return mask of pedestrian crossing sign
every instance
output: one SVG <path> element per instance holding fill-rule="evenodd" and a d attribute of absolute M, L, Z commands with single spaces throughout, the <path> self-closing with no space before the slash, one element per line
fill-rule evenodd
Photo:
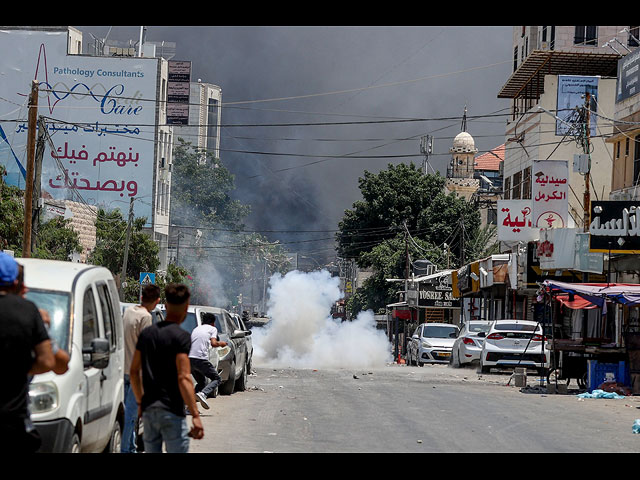
<path fill-rule="evenodd" d="M 142 286 L 146 285 L 155 284 L 155 273 L 145 272 L 141 272 L 140 274 L 140 278 L 139 282 Z"/>

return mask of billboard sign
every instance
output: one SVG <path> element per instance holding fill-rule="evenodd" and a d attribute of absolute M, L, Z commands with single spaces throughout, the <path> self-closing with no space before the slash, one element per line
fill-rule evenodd
<path fill-rule="evenodd" d="M 168 61 L 167 98 L 167 123 L 177 125 L 187 125 L 189 118 L 190 85 L 191 77 L 191 61 Z"/>
<path fill-rule="evenodd" d="M 597 99 L 599 76 L 588 76 L 558 75 L 557 100 L 556 136 L 564 136 L 572 129 L 577 107 L 582 107 L 586 104 L 584 96 L 587 92 L 591 95 L 590 110 L 595 113 L 597 110 Z M 590 117 L 591 136 L 596 136 L 597 119 L 597 115 L 593 114 Z"/>
<path fill-rule="evenodd" d="M 0 163 L 7 168 L 7 182 L 21 188 L 25 187 L 26 151 L 28 128 L 26 109 L 33 79 L 39 83 L 38 114 L 45 117 L 49 140 L 45 142 L 41 183 L 43 197 L 58 200 L 73 200 L 111 210 L 117 208 L 126 212 L 131 198 L 142 200 L 134 202 L 134 215 L 147 218 L 147 226 L 151 225 L 154 184 L 158 58 L 96 57 L 67 54 L 67 32 L 7 31 L 0 35 L 0 49 L 4 52 L 0 64 L 3 81 L 0 87 L 1 97 L 7 100 L 0 105 Z"/>

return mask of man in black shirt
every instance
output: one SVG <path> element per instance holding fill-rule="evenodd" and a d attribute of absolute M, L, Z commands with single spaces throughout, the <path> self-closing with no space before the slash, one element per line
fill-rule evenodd
<path fill-rule="evenodd" d="M 200 440 L 205 434 L 195 401 L 195 395 L 188 356 L 191 344 L 190 334 L 180 327 L 186 316 L 189 304 L 190 292 L 186 285 L 170 284 L 165 288 L 166 320 L 146 328 L 140 332 L 130 371 L 130 380 L 144 425 L 144 443 L 145 451 L 151 453 L 161 453 L 163 441 L 167 452 L 172 453 L 187 453 L 189 448 L 189 437 Z M 192 415 L 192 428 L 188 430 L 184 409 L 185 403 Z"/>
<path fill-rule="evenodd" d="M 0 251 L 0 364 L 4 365 L 2 385 L 0 389 L 0 451 L 5 452 L 11 451 L 34 452 L 40 447 L 39 435 L 33 430 L 27 431 L 29 423 L 28 401 L 29 376 L 47 372 L 54 367 L 55 361 L 50 340 L 38 309 L 34 304 L 15 293 L 18 283 L 18 265 L 12 257 Z"/>

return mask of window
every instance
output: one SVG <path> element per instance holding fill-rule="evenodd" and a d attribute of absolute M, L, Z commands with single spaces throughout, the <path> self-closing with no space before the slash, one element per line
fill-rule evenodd
<path fill-rule="evenodd" d="M 584 45 L 582 46 L 590 45 L 597 46 L 597 26 L 575 26 L 574 45 Z"/>
<path fill-rule="evenodd" d="M 617 142 L 616 145 L 616 158 L 619 158 L 620 156 L 620 148 L 621 142 Z"/>
<path fill-rule="evenodd" d="M 495 208 L 488 208 L 487 211 L 487 223 L 493 225 L 497 225 L 497 209 Z"/>
<path fill-rule="evenodd" d="M 518 62 L 518 46 L 514 47 L 513 62 L 513 71 L 515 71 L 517 70 Z"/>
<path fill-rule="evenodd" d="M 116 336 L 114 335 L 115 329 L 113 306 L 108 289 L 107 284 L 99 284 L 97 287 L 102 314 L 105 333 L 106 338 L 109 340 L 112 352 L 116 347 Z"/>
<path fill-rule="evenodd" d="M 517 173 L 513 175 L 513 181 L 511 197 L 513 199 L 520 199 L 521 197 L 522 172 L 517 172 Z"/>
<path fill-rule="evenodd" d="M 504 188 L 503 193 L 504 199 L 510 199 L 511 187 L 511 179 L 512 178 L 508 177 L 504 180 Z"/>
<path fill-rule="evenodd" d="M 629 26 L 628 46 L 632 46 L 635 47 L 640 46 L 639 39 L 640 41 L 640 26 Z"/>
<path fill-rule="evenodd" d="M 628 156 L 629 154 L 629 148 L 630 144 L 629 139 L 627 136 L 625 143 L 625 156 Z"/>
<path fill-rule="evenodd" d="M 531 197 L 531 167 L 527 167 L 524 171 L 524 176 L 522 190 L 522 199 L 530 199 Z"/>
<path fill-rule="evenodd" d="M 83 336 L 83 349 L 91 347 L 92 340 L 99 337 L 98 322 L 96 307 L 92 289 L 89 287 L 85 292 L 83 299 L 83 316 L 82 320 Z"/>

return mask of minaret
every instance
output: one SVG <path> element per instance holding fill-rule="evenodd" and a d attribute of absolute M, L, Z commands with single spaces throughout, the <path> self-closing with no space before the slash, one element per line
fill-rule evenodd
<path fill-rule="evenodd" d="M 462 118 L 461 131 L 454 139 L 452 147 L 450 148 L 451 158 L 449 167 L 447 170 L 447 177 L 446 188 L 450 191 L 454 191 L 467 198 L 469 198 L 479 187 L 479 181 L 473 178 L 474 174 L 474 161 L 475 155 L 478 151 L 472 136 L 467 131 L 467 108 L 465 104 L 464 113 Z"/>

